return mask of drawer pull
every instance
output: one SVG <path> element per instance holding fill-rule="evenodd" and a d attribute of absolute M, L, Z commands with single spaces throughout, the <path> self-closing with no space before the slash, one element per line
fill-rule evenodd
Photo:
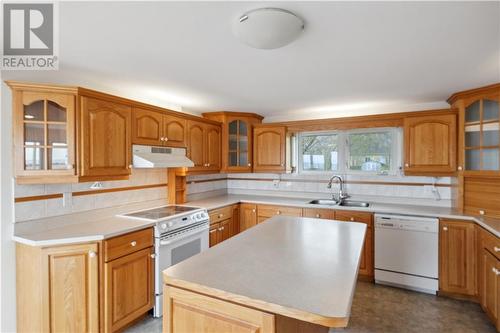
<path fill-rule="evenodd" d="M 500 275 L 500 270 L 499 270 L 494 267 L 492 269 L 493 274 L 494 272 L 496 276 L 497 274 L 497 276 Z"/>
<path fill-rule="evenodd" d="M 137 242 L 135 241 L 133 241 L 129 244 L 133 247 L 135 247 L 137 244 Z"/>
<path fill-rule="evenodd" d="M 494 251 L 496 252 L 500 252 L 500 248 L 496 246 L 494 246 Z"/>
<path fill-rule="evenodd" d="M 94 251 L 89 251 L 88 254 L 90 258 L 92 258 L 96 257 L 96 252 Z"/>
<path fill-rule="evenodd" d="M 316 214 L 316 216 L 314 217 L 319 218 L 320 216 L 320 214 Z"/>
<path fill-rule="evenodd" d="M 281 213 L 281 211 L 279 209 L 277 212 L 277 215 L 280 215 Z"/>
<path fill-rule="evenodd" d="M 224 227 L 222 227 L 217 230 L 222 231 L 224 230 Z"/>

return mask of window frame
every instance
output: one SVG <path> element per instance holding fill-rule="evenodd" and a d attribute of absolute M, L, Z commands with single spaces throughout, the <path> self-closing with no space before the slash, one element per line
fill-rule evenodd
<path fill-rule="evenodd" d="M 296 142 L 297 148 L 297 156 L 295 162 L 297 166 L 296 170 L 298 174 L 311 175 L 330 175 L 333 173 L 337 174 L 356 175 L 396 175 L 400 172 L 402 164 L 402 153 L 403 141 L 402 128 L 396 127 L 379 127 L 375 128 L 362 128 L 347 130 L 315 131 L 301 132 L 297 133 L 297 138 Z M 348 165 L 350 160 L 349 139 L 349 134 L 358 134 L 381 133 L 388 132 L 391 134 L 393 142 L 391 149 L 391 153 L 392 161 L 389 170 L 385 172 L 375 171 L 350 170 Z M 338 140 L 337 149 L 339 159 L 338 164 L 338 170 L 324 171 L 304 170 L 302 157 L 303 153 L 301 142 L 303 137 L 315 135 L 337 135 Z"/>

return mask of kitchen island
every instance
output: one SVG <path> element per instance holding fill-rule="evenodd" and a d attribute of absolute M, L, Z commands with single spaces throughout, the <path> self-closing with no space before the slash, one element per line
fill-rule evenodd
<path fill-rule="evenodd" d="M 327 331 L 331 327 L 347 327 L 356 284 L 359 262 L 366 230 L 366 224 L 338 222 L 309 218 L 276 216 L 210 249 L 164 270 L 164 310 L 163 332 L 248 332 Z"/>

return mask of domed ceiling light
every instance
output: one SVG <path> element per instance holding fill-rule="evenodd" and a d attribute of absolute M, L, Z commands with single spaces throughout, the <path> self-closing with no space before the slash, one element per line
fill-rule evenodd
<path fill-rule="evenodd" d="M 297 38 L 304 29 L 304 21 L 292 12 L 278 8 L 258 8 L 245 13 L 233 24 L 233 32 L 241 41 L 249 46 L 260 49 L 273 49 L 282 47 L 289 44 Z"/>

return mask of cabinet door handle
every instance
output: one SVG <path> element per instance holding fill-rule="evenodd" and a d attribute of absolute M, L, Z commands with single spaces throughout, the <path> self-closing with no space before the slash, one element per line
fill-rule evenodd
<path fill-rule="evenodd" d="M 153 259 L 157 258 L 156 257 L 156 253 L 155 255 L 154 253 L 149 256 Z"/>
<path fill-rule="evenodd" d="M 224 215 L 222 213 L 218 215 L 218 218 L 222 218 Z"/>
<path fill-rule="evenodd" d="M 256 211 L 256 209 L 252 209 L 252 212 L 255 213 Z"/>
<path fill-rule="evenodd" d="M 494 251 L 496 252 L 500 252 L 500 248 L 496 246 L 494 246 Z"/>
<path fill-rule="evenodd" d="M 135 247 L 137 244 L 137 242 L 135 241 L 133 241 L 129 244 L 133 247 Z"/>
<path fill-rule="evenodd" d="M 448 227 L 444 226 L 443 229 L 443 231 L 448 231 Z"/>
<path fill-rule="evenodd" d="M 281 213 L 281 211 L 279 209 L 277 212 L 277 215 L 280 215 Z"/>
<path fill-rule="evenodd" d="M 160 140 L 163 141 L 164 141 L 164 137 L 161 137 Z"/>
<path fill-rule="evenodd" d="M 248 167 L 252 166 L 251 165 L 251 163 L 248 163 Z"/>
<path fill-rule="evenodd" d="M 405 163 L 405 167 L 409 167 L 409 163 Z"/>
<path fill-rule="evenodd" d="M 354 221 L 354 217 L 352 217 L 351 216 L 350 221 Z"/>
<path fill-rule="evenodd" d="M 460 172 L 461 171 L 463 170 L 462 166 L 458 166 L 457 168 Z"/>
<path fill-rule="evenodd" d="M 96 257 L 96 252 L 94 251 L 89 251 L 88 254 L 90 258 L 92 258 Z"/>
<path fill-rule="evenodd" d="M 224 227 L 222 227 L 217 230 L 222 231 L 224 230 Z"/>
<path fill-rule="evenodd" d="M 495 275 L 500 275 L 500 270 L 499 270 L 494 267 L 493 266 L 492 271 Z"/>
<path fill-rule="evenodd" d="M 131 165 L 130 163 L 128 166 L 129 169 L 132 169 L 133 167 L 132 163 Z"/>
<path fill-rule="evenodd" d="M 168 137 L 164 137 L 164 141 L 168 141 L 169 140 Z"/>

